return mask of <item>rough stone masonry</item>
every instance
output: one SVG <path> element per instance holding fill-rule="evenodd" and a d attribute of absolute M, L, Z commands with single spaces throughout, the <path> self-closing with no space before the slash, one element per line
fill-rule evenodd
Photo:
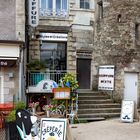
<path fill-rule="evenodd" d="M 138 0 L 96 0 L 96 9 L 95 16 L 96 18 L 94 26 L 95 26 L 94 45 L 94 51 L 93 55 L 95 67 L 97 67 L 100 65 L 115 65 L 115 90 L 114 94 L 118 97 L 122 97 L 123 96 L 124 88 L 124 73 L 127 72 L 137 72 L 139 76 L 137 77 L 140 77 L 139 73 L 140 69 L 140 1 Z M 92 78 L 97 80 L 97 70 L 94 74 L 94 75 L 96 77 Z M 139 80 L 140 82 L 140 78 L 138 78 Z"/>

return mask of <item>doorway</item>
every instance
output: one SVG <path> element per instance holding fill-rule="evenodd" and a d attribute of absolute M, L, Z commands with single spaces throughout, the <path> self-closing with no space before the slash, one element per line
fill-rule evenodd
<path fill-rule="evenodd" d="M 77 79 L 79 84 L 79 88 L 82 89 L 90 89 L 90 83 L 91 69 L 91 59 L 84 59 L 78 58 L 77 61 Z"/>
<path fill-rule="evenodd" d="M 136 105 L 138 105 L 138 74 L 136 73 L 125 73 L 124 78 L 124 100 L 131 100 L 135 101 Z"/>

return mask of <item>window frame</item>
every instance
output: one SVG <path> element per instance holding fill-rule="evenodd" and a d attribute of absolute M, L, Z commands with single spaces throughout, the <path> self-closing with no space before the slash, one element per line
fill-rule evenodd
<path fill-rule="evenodd" d="M 61 51 L 65 54 L 64 55 L 65 60 L 64 65 L 60 64 L 56 65 L 59 66 L 61 66 L 61 68 L 63 67 L 65 69 L 59 69 L 60 70 L 66 70 L 67 66 L 67 43 L 65 42 L 49 41 L 42 41 L 42 45 L 43 43 L 46 47 L 47 48 L 42 48 L 42 46 L 40 46 L 40 60 L 44 61 L 44 59 L 42 59 L 42 53 L 48 53 L 46 52 L 54 54 L 54 57 L 56 53 L 57 54 L 59 54 Z M 49 46 L 51 43 L 52 45 L 55 44 L 56 46 L 56 48 L 51 48 L 51 46 Z M 55 60 L 54 61 L 55 63 L 57 59 L 55 58 L 56 59 L 50 57 L 50 58 Z M 62 60 L 62 58 L 57 61 L 60 63 Z M 54 70 L 49 68 L 51 68 L 51 67 L 48 67 L 50 70 Z M 63 47 L 64 47 L 63 50 L 60 49 Z M 54 67 L 52 64 L 53 67 L 52 68 L 54 68 Z M 48 46 L 50 47 L 47 47 Z"/>
<path fill-rule="evenodd" d="M 67 12 L 68 15 L 68 0 L 60 0 L 60 2 L 61 2 L 59 6 L 60 6 L 60 10 L 58 7 L 57 9 L 57 0 L 52 0 L 52 9 L 48 9 L 49 5 L 48 4 L 49 0 L 44 0 L 46 3 L 45 9 L 43 8 L 42 7 L 42 0 L 40 0 L 40 7 L 39 5 L 40 9 L 44 10 L 48 10 L 49 13 L 50 11 L 50 16 L 60 16 L 63 12 Z M 66 6 L 65 4 L 66 2 Z M 44 8 L 44 5 L 43 6 Z"/>
<path fill-rule="evenodd" d="M 80 9 L 90 9 L 90 0 L 80 0 Z M 88 2 L 88 7 L 86 7 L 86 5 Z M 83 8 L 82 6 L 81 2 L 82 4 L 83 2 Z"/>
<path fill-rule="evenodd" d="M 135 23 L 135 39 L 136 45 L 140 45 L 140 23 Z"/>

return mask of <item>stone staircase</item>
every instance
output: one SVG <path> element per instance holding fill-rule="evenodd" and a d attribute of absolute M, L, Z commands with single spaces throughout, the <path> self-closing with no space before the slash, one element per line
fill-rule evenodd
<path fill-rule="evenodd" d="M 106 94 L 98 91 L 82 90 L 78 90 L 78 116 L 79 120 L 84 120 L 88 121 L 101 120 L 108 118 L 116 117 L 120 117 L 121 109 L 121 105 L 118 103 L 114 103 L 110 97 Z"/>

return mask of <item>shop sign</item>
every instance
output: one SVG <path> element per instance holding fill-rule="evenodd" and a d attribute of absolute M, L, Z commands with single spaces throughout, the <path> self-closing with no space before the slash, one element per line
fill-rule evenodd
<path fill-rule="evenodd" d="M 98 89 L 101 90 L 114 90 L 114 66 L 112 65 L 106 65 L 104 66 L 99 66 L 99 74 L 98 85 Z"/>
<path fill-rule="evenodd" d="M 38 0 L 29 0 L 29 26 L 30 24 L 33 28 L 34 27 L 38 26 L 39 20 L 39 4 Z"/>
<path fill-rule="evenodd" d="M 67 34 L 61 33 L 40 33 L 39 36 L 39 40 L 52 41 L 67 41 Z"/>
<path fill-rule="evenodd" d="M 10 67 L 16 64 L 16 60 L 0 60 L 0 67 Z"/>
<path fill-rule="evenodd" d="M 66 133 L 67 119 L 63 119 L 47 118 L 42 118 L 41 121 L 41 139 L 39 140 L 65 140 L 66 138 Z"/>

